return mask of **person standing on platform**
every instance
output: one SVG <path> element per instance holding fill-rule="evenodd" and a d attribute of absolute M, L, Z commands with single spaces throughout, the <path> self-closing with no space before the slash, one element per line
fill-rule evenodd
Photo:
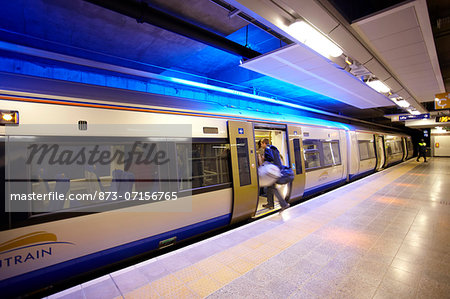
<path fill-rule="evenodd" d="M 424 162 L 428 162 L 426 160 L 426 150 L 427 152 L 426 144 L 424 140 L 425 139 L 421 139 L 421 142 L 418 143 L 419 147 L 419 151 L 417 159 L 417 162 L 419 162 L 420 157 L 422 157 L 424 158 Z"/>
<path fill-rule="evenodd" d="M 267 138 L 261 141 L 261 146 L 264 150 L 264 160 L 278 166 L 281 170 L 282 166 L 279 150 L 275 146 L 271 145 Z M 267 199 L 268 203 L 262 206 L 266 208 L 273 209 L 274 207 L 274 201 L 273 196 L 276 196 L 281 206 L 281 212 L 290 206 L 289 202 L 288 204 L 281 195 L 276 187 L 275 183 L 272 185 L 267 187 Z"/>

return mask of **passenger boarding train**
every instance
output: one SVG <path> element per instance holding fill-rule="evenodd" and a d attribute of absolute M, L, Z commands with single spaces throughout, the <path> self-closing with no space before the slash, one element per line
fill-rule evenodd
<path fill-rule="evenodd" d="M 15 113 L 13 120 L 19 124 L 0 127 L 0 149 L 1 161 L 6 161 L 1 170 L 7 191 L 26 191 L 38 194 L 62 193 L 66 196 L 99 192 L 118 192 L 122 194 L 175 191 L 178 202 L 189 201 L 188 210 L 171 210 L 175 199 L 146 201 L 138 206 L 127 206 L 126 199 L 93 203 L 77 201 L 50 202 L 51 209 L 41 211 L 34 209 L 47 203 L 26 201 L 21 207 L 25 211 L 8 213 L 2 210 L 0 238 L 0 293 L 13 295 L 34 291 L 115 262 L 165 247 L 203 233 L 261 216 L 274 211 L 263 208 L 266 200 L 258 185 L 257 141 L 267 138 L 279 149 L 284 163 L 293 169 L 295 177 L 292 183 L 278 187 L 289 202 L 294 203 L 317 193 L 406 160 L 414 155 L 410 136 L 365 129 L 344 124 L 305 117 L 287 117 L 280 121 L 265 113 L 258 117 L 249 117 L 226 114 L 125 104 L 18 92 L 1 91 L 1 108 L 2 114 Z M 130 129 L 133 125 L 151 124 L 163 127 L 172 124 L 191 125 L 192 144 L 180 138 L 154 139 L 165 152 L 172 165 L 151 164 L 148 169 L 113 162 L 87 166 L 72 164 L 69 176 L 55 165 L 26 163 L 24 159 L 15 159 L 14 141 L 40 145 L 55 143 L 76 153 L 99 144 L 103 150 L 127 152 L 139 141 L 143 151 L 144 145 L 155 133 Z M 19 169 L 23 169 L 21 190 L 14 186 L 14 174 Z M 2 206 L 11 204 L 4 195 Z M 145 207 L 158 207 L 149 212 L 145 212 Z M 93 205 L 98 205 L 102 209 L 93 211 Z"/>

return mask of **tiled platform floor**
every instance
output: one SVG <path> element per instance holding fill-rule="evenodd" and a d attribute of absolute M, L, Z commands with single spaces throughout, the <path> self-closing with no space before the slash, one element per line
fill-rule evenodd
<path fill-rule="evenodd" d="M 54 295 L 48 298 L 203 298 L 401 298 L 450 298 L 450 158 L 433 158 L 427 163 L 418 163 L 414 159 L 335 190 L 305 203 L 231 231 L 171 253 L 97 279 Z"/>

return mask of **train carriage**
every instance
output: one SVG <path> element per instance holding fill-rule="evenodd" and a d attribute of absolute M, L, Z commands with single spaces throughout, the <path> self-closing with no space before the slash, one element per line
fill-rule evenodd
<path fill-rule="evenodd" d="M 258 184 L 257 142 L 265 137 L 280 150 L 284 166 L 291 167 L 295 175 L 292 183 L 278 186 L 281 193 L 291 203 L 374 171 L 401 161 L 408 148 L 401 143 L 404 136 L 359 129 L 345 124 L 299 116 L 279 119 L 266 115 L 257 118 L 179 109 L 166 110 L 136 105 L 122 106 L 106 102 L 67 98 L 58 98 L 41 94 L 12 93 L 2 103 L 2 111 L 18 111 L 20 118 L 19 126 L 1 127 L 0 153 L 4 160 L 9 147 L 19 141 L 27 145 L 55 143 L 76 152 L 82 148 L 91 149 L 97 145 L 110 151 L 139 150 L 135 143 L 141 142 L 141 152 L 150 139 L 157 149 L 163 148 L 173 163 L 169 166 L 153 165 L 148 169 L 136 167 L 125 168 L 114 163 L 73 167 L 70 177 L 50 165 L 42 167 L 18 161 L 4 165 L 9 178 L 4 178 L 6 187 L 15 190 L 9 177 L 14 167 L 26 169 L 26 182 L 21 185 L 29 191 L 41 194 L 60 191 L 66 195 L 102 192 L 114 192 L 124 194 L 144 192 L 176 192 L 179 197 L 175 200 L 154 201 L 131 205 L 124 201 L 96 203 L 100 210 L 91 210 L 93 204 L 68 201 L 49 207 L 40 212 L 33 207 L 21 212 L 2 213 L 0 255 L 0 289 L 5 292 L 27 292 L 60 282 L 118 261 L 166 247 L 200 234 L 265 215 L 274 211 L 263 207 L 266 200 L 263 189 Z M 171 125 L 186 126 L 191 136 L 188 142 L 175 133 L 169 137 L 162 128 Z M 145 131 L 135 125 L 154 125 L 162 130 Z M 118 125 L 110 126 L 111 121 Z"/>

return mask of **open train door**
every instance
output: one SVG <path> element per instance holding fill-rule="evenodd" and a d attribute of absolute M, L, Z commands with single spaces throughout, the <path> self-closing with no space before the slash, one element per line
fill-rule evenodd
<path fill-rule="evenodd" d="M 231 223 L 235 223 L 252 217 L 255 214 L 258 200 L 258 192 L 257 169 L 254 137 L 253 128 L 253 124 L 249 122 L 232 121 L 228 121 L 228 130 L 230 142 L 230 150 L 232 167 L 233 189 L 233 207 Z"/>
<path fill-rule="evenodd" d="M 305 168 L 303 155 L 302 131 L 300 126 L 288 125 L 289 147 L 289 156 L 290 166 L 294 172 L 294 179 L 291 186 L 291 198 L 290 202 L 294 201 L 298 199 L 303 195 L 305 187 Z"/>

